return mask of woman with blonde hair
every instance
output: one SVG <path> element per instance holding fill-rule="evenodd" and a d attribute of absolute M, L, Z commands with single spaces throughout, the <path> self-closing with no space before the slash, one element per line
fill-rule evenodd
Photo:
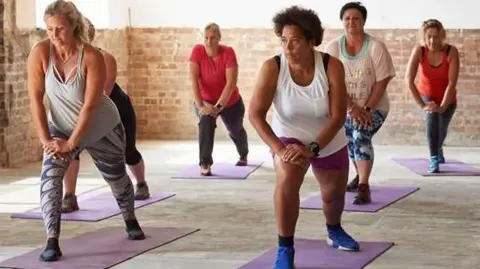
<path fill-rule="evenodd" d="M 247 134 L 244 127 L 243 122 L 245 111 L 245 107 L 237 86 L 238 72 L 238 65 L 236 55 L 234 49 L 226 45 L 220 44 L 221 36 L 220 28 L 216 23 L 211 23 L 205 27 L 204 31 L 205 35 L 204 40 L 204 44 L 199 44 L 195 45 L 189 58 L 189 68 L 190 78 L 194 99 L 195 111 L 198 118 L 199 138 L 199 162 L 201 174 L 205 176 L 210 176 L 213 162 L 212 156 L 217 117 L 220 116 L 230 136 L 236 147 L 239 158 L 237 166 L 247 166 L 248 144 Z"/>
<path fill-rule="evenodd" d="M 406 74 L 405 81 L 416 103 L 422 108 L 425 113 L 426 131 L 430 155 L 428 171 L 431 173 L 436 173 L 440 172 L 439 164 L 445 162 L 442 148 L 447 134 L 448 128 L 457 106 L 456 89 L 459 73 L 459 54 L 456 47 L 445 42 L 446 34 L 445 30 L 441 22 L 435 19 L 431 19 L 424 22 L 420 30 L 421 37 L 424 44 L 415 47 L 412 52 L 408 64 Z M 417 84 L 414 82 L 418 71 L 419 77 Z"/>
<path fill-rule="evenodd" d="M 72 2 L 59 0 L 50 4 L 43 13 L 47 28 L 48 39 L 41 41 L 33 47 L 28 60 L 28 90 L 32 115 L 44 152 L 42 164 L 40 191 L 41 208 L 48 239 L 45 250 L 39 255 L 42 261 L 56 261 L 62 254 L 59 244 L 61 221 L 62 179 L 73 157 L 83 149 L 87 150 L 101 174 L 110 186 L 125 221 L 128 238 L 132 240 L 143 240 L 145 236 L 136 218 L 134 210 L 134 195 L 133 186 L 124 166 L 125 143 L 125 133 L 116 106 L 104 93 L 105 76 L 106 71 L 103 57 L 100 51 L 91 46 L 88 41 L 87 30 L 83 17 Z M 50 110 L 48 116 L 42 100 L 46 94 Z"/>

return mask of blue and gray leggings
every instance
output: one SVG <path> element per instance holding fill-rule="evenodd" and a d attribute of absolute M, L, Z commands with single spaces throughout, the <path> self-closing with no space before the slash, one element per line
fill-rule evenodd
<path fill-rule="evenodd" d="M 355 124 L 353 120 L 348 116 L 345 123 L 346 135 L 348 139 L 349 143 L 348 144 L 349 156 L 352 161 L 365 160 L 374 160 L 374 151 L 372 141 L 373 137 L 381 127 L 386 119 L 389 112 L 377 110 L 372 113 L 372 123 L 370 126 L 361 128 Z"/>

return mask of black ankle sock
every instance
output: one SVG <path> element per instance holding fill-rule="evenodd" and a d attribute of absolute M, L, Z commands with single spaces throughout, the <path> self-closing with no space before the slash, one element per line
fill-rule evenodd
<path fill-rule="evenodd" d="M 332 225 L 331 225 L 327 223 L 326 225 L 328 229 L 336 229 L 341 228 L 341 224 L 340 223 Z"/>
<path fill-rule="evenodd" d="M 290 247 L 294 245 L 294 236 L 285 237 L 281 236 L 278 236 L 278 242 L 279 246 L 288 247 Z"/>
<path fill-rule="evenodd" d="M 146 186 L 147 185 L 146 182 L 141 182 L 143 183 L 137 183 L 137 187 L 141 188 L 142 187 Z"/>
<path fill-rule="evenodd" d="M 127 220 L 125 221 L 127 230 L 132 230 L 141 229 L 139 224 L 137 220 L 135 219 L 131 220 Z"/>
<path fill-rule="evenodd" d="M 59 242 L 58 238 L 50 238 L 47 240 L 46 249 L 52 249 L 56 250 L 59 249 Z"/>

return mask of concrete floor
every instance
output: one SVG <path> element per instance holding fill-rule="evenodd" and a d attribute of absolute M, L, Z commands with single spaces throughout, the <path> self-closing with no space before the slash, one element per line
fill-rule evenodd
<path fill-rule="evenodd" d="M 146 160 L 149 185 L 152 191 L 168 191 L 177 193 L 174 197 L 138 210 L 137 214 L 143 226 L 160 227 L 188 227 L 202 229 L 200 231 L 125 262 L 113 268 L 154 268 L 177 269 L 181 268 L 208 269 L 231 269 L 240 266 L 276 244 L 275 226 L 272 201 L 274 174 L 267 148 L 258 143 L 251 145 L 250 159 L 266 161 L 263 165 L 246 180 L 211 181 L 197 180 L 174 180 L 169 177 L 187 164 L 196 163 L 197 147 L 194 142 L 146 142 L 138 144 Z M 480 268 L 480 225 L 479 218 L 480 182 L 479 177 L 421 177 L 390 161 L 391 157 L 425 157 L 427 147 L 410 147 L 376 146 L 377 163 L 372 176 L 372 184 L 411 185 L 421 187 L 419 191 L 377 213 L 345 213 L 343 223 L 347 230 L 360 241 L 394 241 L 396 245 L 365 268 L 372 269 L 399 269 Z M 41 246 L 44 242 L 44 229 L 40 221 L 10 219 L 10 213 L 24 211 L 38 206 L 38 188 L 39 162 L 19 169 L 0 170 L 0 229 L 2 236 L 0 251 L 0 261 L 15 256 Z M 321 211 L 302 211 L 298 222 L 297 237 L 325 238 L 324 220 Z M 97 223 L 62 222 L 63 238 L 68 238 L 105 226 L 122 225 L 121 217 L 117 216 Z M 84 156 L 79 183 L 79 192 L 85 192 L 105 185 L 89 158 Z M 480 148 L 450 148 L 444 149 L 447 156 L 480 166 Z M 236 161 L 236 154 L 233 144 L 229 142 L 217 142 L 215 149 L 215 161 Z M 301 198 L 304 199 L 317 191 L 317 186 L 310 172 L 301 191 Z"/>

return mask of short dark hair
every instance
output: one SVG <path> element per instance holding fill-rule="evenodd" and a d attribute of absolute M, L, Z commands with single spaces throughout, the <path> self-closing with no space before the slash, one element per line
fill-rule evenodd
<path fill-rule="evenodd" d="M 365 22 L 367 19 L 367 10 L 364 5 L 360 2 L 350 2 L 348 3 L 347 3 L 341 8 L 340 13 L 340 20 L 343 20 L 344 13 L 349 9 L 357 9 L 362 15 Z"/>
<path fill-rule="evenodd" d="M 309 41 L 313 41 L 314 46 L 318 46 L 322 43 L 323 39 L 324 31 L 322 24 L 318 16 L 314 10 L 302 8 L 298 6 L 292 6 L 285 9 L 276 14 L 273 18 L 274 29 L 275 33 L 278 37 L 281 37 L 283 29 L 286 25 L 294 25 L 298 27 L 302 30 L 304 37 Z"/>

